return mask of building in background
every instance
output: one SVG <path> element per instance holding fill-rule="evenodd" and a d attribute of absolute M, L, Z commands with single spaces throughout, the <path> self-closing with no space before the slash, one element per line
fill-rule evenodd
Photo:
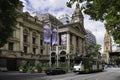
<path fill-rule="evenodd" d="M 93 52 L 93 46 L 96 45 L 96 39 L 95 35 L 93 35 L 91 31 L 87 29 L 86 28 L 86 33 L 85 37 L 86 43 L 86 50 L 87 52 L 85 53 L 89 54 Z"/>
<path fill-rule="evenodd" d="M 95 45 L 96 43 L 96 39 L 95 35 L 93 35 L 91 31 L 87 29 L 86 30 L 86 36 L 85 37 L 88 43 L 92 45 Z"/>
<path fill-rule="evenodd" d="M 109 52 L 112 52 L 112 45 L 111 38 L 110 34 L 106 31 L 104 38 L 104 51 L 102 55 L 103 59 L 106 63 L 109 63 Z"/>
<path fill-rule="evenodd" d="M 67 24 L 71 23 L 71 17 L 69 15 L 65 14 L 62 15 L 58 17 L 60 18 L 58 18 L 63 24 Z"/>
<path fill-rule="evenodd" d="M 111 64 L 111 66 L 116 67 L 120 67 L 120 45 L 113 42 L 111 43 L 113 43 L 112 46 L 112 52 L 109 52 L 109 64 Z"/>

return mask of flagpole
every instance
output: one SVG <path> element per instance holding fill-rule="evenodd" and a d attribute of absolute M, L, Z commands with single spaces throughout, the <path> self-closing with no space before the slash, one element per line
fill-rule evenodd
<path fill-rule="evenodd" d="M 45 23 L 43 19 L 44 34 L 44 41 L 46 44 L 49 57 L 48 55 L 49 59 L 49 62 L 48 60 L 49 63 L 50 68 L 51 66 L 51 34 L 52 36 L 51 31 L 51 25 L 46 23 L 46 21 Z M 50 33 L 50 37 L 46 35 L 48 35 L 49 35 Z M 47 31 L 47 34 L 46 33 Z"/>
<path fill-rule="evenodd" d="M 49 59 L 50 60 L 49 63 L 50 69 L 51 67 L 51 42 L 50 44 L 50 48 Z"/>
<path fill-rule="evenodd" d="M 51 52 L 52 48 L 52 27 L 50 22 L 51 31 L 50 40 L 50 47 L 49 60 L 50 60 L 49 63 L 51 69 L 51 54 L 52 50 Z"/>
<path fill-rule="evenodd" d="M 58 49 L 59 44 L 58 41 L 59 43 L 58 39 L 59 35 L 58 30 L 58 25 L 57 27 L 57 48 L 56 46 L 57 50 L 57 67 L 59 67 L 59 57 L 58 59 L 59 55 L 58 57 L 59 53 L 59 47 Z"/>

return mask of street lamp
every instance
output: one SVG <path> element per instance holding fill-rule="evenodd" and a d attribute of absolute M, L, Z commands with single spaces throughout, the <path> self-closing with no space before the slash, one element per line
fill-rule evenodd
<path fill-rule="evenodd" d="M 68 72 L 70 69 L 70 56 L 71 52 L 68 54 L 67 55 L 68 62 L 67 67 Z"/>

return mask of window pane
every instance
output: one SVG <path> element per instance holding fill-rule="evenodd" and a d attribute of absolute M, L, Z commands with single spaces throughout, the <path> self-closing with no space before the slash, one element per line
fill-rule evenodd
<path fill-rule="evenodd" d="M 24 42 L 27 42 L 27 35 L 24 35 Z"/>
<path fill-rule="evenodd" d="M 24 53 L 27 53 L 27 48 L 28 47 L 24 46 Z"/>
<path fill-rule="evenodd" d="M 9 50 L 13 50 L 13 42 L 9 42 L 8 46 Z"/>
<path fill-rule="evenodd" d="M 33 48 L 33 53 L 36 54 L 36 48 Z"/>
<path fill-rule="evenodd" d="M 33 36 L 33 44 L 35 44 L 36 40 Z"/>

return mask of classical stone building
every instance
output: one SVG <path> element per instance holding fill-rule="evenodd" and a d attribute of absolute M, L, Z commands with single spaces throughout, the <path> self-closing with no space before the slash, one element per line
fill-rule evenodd
<path fill-rule="evenodd" d="M 5 46 L 0 49 L 0 67 L 7 67 L 9 71 L 10 70 L 16 70 L 20 64 L 21 61 L 24 60 L 28 61 L 28 62 L 32 63 L 36 60 L 40 60 L 41 54 L 42 56 L 44 52 L 43 41 L 43 31 L 42 24 L 35 15 L 35 17 L 29 16 L 31 15 L 27 12 L 23 13 L 23 6 L 21 2 L 20 2 L 18 7 L 17 10 L 18 11 L 20 15 L 17 19 L 18 23 L 17 23 L 15 31 L 14 30 L 13 35 L 12 37 L 8 39 L 8 43 L 4 45 Z"/>
<path fill-rule="evenodd" d="M 112 52 L 112 47 L 111 38 L 110 34 L 106 31 L 104 38 L 104 51 L 102 55 L 105 62 L 108 63 L 109 63 L 109 52 Z"/>
<path fill-rule="evenodd" d="M 76 8 L 72 15 L 72 20 L 70 22 L 72 23 L 63 24 L 58 20 L 54 17 L 51 15 L 47 16 L 45 15 L 49 15 L 47 14 L 43 14 L 39 16 L 39 19 L 44 21 L 45 22 L 49 24 L 53 27 L 53 26 L 57 26 L 59 27 L 58 32 L 58 45 L 56 46 L 52 46 L 51 55 L 52 59 L 51 57 L 51 63 L 53 60 L 53 63 L 56 63 L 58 60 L 57 67 L 59 64 L 59 62 L 65 62 L 69 63 L 67 65 L 69 66 L 71 62 L 69 61 L 73 61 L 75 56 L 84 56 L 85 54 L 85 33 L 86 35 L 83 23 L 83 19 L 84 19 L 82 14 L 80 8 L 79 4 L 76 4 Z M 52 16 L 53 18 L 50 19 L 49 17 Z"/>
<path fill-rule="evenodd" d="M 82 14 L 80 8 L 79 4 L 76 4 L 76 8 L 72 15 L 72 19 L 70 22 L 72 23 L 65 24 L 65 25 L 56 18 L 50 14 L 49 13 L 43 14 L 41 14 L 38 18 L 37 16 L 33 17 L 27 12 L 23 13 L 23 6 L 21 2 L 20 3 L 17 10 L 20 14 L 20 15 L 17 20 L 18 21 L 15 31 L 14 30 L 13 35 L 10 39 L 9 37 L 8 43 L 5 44 L 0 50 L 0 67 L 7 67 L 9 71 L 10 70 L 16 70 L 20 64 L 22 60 L 25 60 L 32 64 L 33 63 L 36 61 L 39 61 L 44 64 L 44 63 L 47 64 L 49 63 L 51 67 L 51 64 L 56 64 L 54 65 L 59 66 L 59 63 L 62 62 L 66 64 L 66 61 L 69 68 L 70 64 L 74 59 L 74 57 L 80 55 L 80 56 L 84 56 L 85 54 L 85 31 L 83 23 L 84 19 Z M 43 22 L 48 24 L 51 25 L 52 29 L 58 26 L 58 42 L 57 46 L 52 46 L 49 44 L 45 44 L 43 40 L 43 26 L 42 24 Z"/>

